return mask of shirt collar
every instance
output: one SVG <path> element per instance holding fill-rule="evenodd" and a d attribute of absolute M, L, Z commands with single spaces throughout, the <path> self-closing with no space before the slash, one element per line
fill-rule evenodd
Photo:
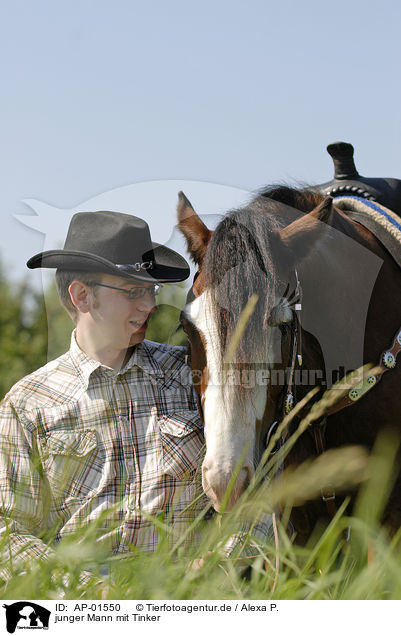
<path fill-rule="evenodd" d="M 93 372 L 100 368 L 104 369 L 112 375 L 118 375 L 123 374 L 135 366 L 140 368 L 147 373 L 159 377 L 163 377 L 162 371 L 158 363 L 152 355 L 145 341 L 142 342 L 135 346 L 132 354 L 126 365 L 119 371 L 113 370 L 97 361 L 88 357 L 86 353 L 80 348 L 76 340 L 76 330 L 74 330 L 71 337 L 70 354 L 73 363 L 77 370 L 78 374 L 83 380 L 87 388 L 89 380 Z"/>
<path fill-rule="evenodd" d="M 74 329 L 71 336 L 71 341 L 69 353 L 72 361 L 76 369 L 78 374 L 84 382 L 87 388 L 89 383 L 90 375 L 97 369 L 102 366 L 100 362 L 90 358 L 87 355 L 79 346 L 76 340 L 76 330 Z"/>

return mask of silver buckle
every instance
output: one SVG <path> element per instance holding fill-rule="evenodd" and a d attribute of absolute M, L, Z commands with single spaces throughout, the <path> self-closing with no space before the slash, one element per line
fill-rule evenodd
<path fill-rule="evenodd" d="M 116 268 L 117 267 L 123 271 L 129 272 L 134 270 L 135 271 L 139 272 L 141 270 L 146 270 L 153 269 L 154 265 L 153 261 L 147 261 L 143 262 L 138 262 L 130 264 L 116 264 Z"/>

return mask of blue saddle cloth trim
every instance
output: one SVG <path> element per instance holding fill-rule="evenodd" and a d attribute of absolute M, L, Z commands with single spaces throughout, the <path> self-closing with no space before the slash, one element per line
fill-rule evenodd
<path fill-rule="evenodd" d="M 349 198 L 359 201 L 363 203 L 374 210 L 379 213 L 383 216 L 396 227 L 401 231 L 401 224 L 399 223 L 389 215 L 386 212 L 383 208 L 374 202 L 370 200 L 365 199 L 361 197 L 345 195 L 334 197 L 334 202 L 336 199 Z"/>

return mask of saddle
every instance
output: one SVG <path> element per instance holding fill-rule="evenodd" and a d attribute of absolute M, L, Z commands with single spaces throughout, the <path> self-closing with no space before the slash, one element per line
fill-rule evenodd
<path fill-rule="evenodd" d="M 314 186 L 313 189 L 317 190 L 323 194 L 335 197 L 343 195 L 349 195 L 358 197 L 375 202 L 393 211 L 401 220 L 401 180 L 393 178 L 371 178 L 361 176 L 358 172 L 353 159 L 354 151 L 352 144 L 344 142 L 335 142 L 327 146 L 327 150 L 332 158 L 334 165 L 334 180 Z"/>
<path fill-rule="evenodd" d="M 401 269 L 401 180 L 393 178 L 370 178 L 361 176 L 357 171 L 354 161 L 354 149 L 352 144 L 344 142 L 335 142 L 327 146 L 327 150 L 333 160 L 334 166 L 334 180 L 314 186 L 313 189 L 334 198 L 334 205 L 345 213 L 353 220 L 361 224 L 373 233 L 391 255 Z"/>

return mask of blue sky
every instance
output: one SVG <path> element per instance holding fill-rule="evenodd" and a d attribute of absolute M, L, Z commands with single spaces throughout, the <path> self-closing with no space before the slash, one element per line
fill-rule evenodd
<path fill-rule="evenodd" d="M 276 181 L 322 182 L 332 178 L 332 163 L 324 147 L 333 140 L 351 141 L 355 146 L 357 167 L 363 175 L 401 177 L 400 4 L 394 1 L 371 2 L 263 1 L 205 1 L 201 3 L 174 0 L 141 2 L 122 0 L 18 1 L 0 3 L 0 55 L 2 86 L 0 129 L 2 199 L 0 253 L 10 276 L 38 282 L 37 273 L 25 270 L 25 261 L 44 246 L 44 236 L 18 221 L 14 215 L 34 214 L 23 201 L 30 198 L 54 206 L 55 225 L 60 227 L 60 238 L 53 232 L 52 241 L 63 239 L 65 216 L 88 205 L 88 201 L 103 207 L 102 192 L 109 207 L 148 217 L 156 240 L 167 242 L 175 221 L 173 189 L 162 203 L 165 180 L 183 188 L 203 212 L 223 211 L 245 192 Z M 132 184 L 154 183 L 141 188 L 141 196 L 149 195 L 149 206 L 133 194 Z"/>

